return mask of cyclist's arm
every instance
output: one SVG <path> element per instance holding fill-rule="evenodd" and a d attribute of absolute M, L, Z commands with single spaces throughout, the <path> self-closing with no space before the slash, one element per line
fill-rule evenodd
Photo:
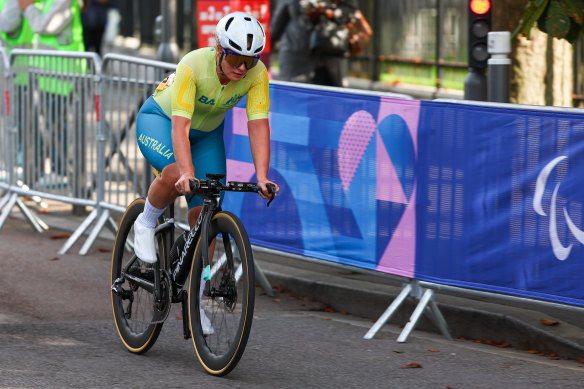
<path fill-rule="evenodd" d="M 262 190 L 261 196 L 268 199 L 270 196 L 267 191 L 266 184 L 269 183 L 276 185 L 276 192 L 279 190 L 278 186 L 267 178 L 270 158 L 270 131 L 268 119 L 256 119 L 254 120 L 248 121 L 248 131 L 252 156 L 256 172 L 257 182 Z"/>
<path fill-rule="evenodd" d="M 189 183 L 189 179 L 194 179 L 195 172 L 191 157 L 190 148 L 190 142 L 188 138 L 191 124 L 191 118 L 194 111 L 194 101 L 196 90 L 196 80 L 193 69 L 188 66 L 181 61 L 177 66 L 176 73 L 172 88 L 172 137 L 174 156 L 179 169 L 180 177 L 175 184 L 175 188 L 181 193 L 187 194 L 191 192 Z"/>
<path fill-rule="evenodd" d="M 188 137 L 191 124 L 191 120 L 181 116 L 173 116 L 172 119 L 172 133 L 171 133 L 173 146 L 174 156 L 179 169 L 180 177 L 175 184 L 175 188 L 181 193 L 187 194 L 191 192 L 189 183 L 189 179 L 195 179 L 195 174 L 194 167 L 192 162 L 190 150 L 190 143 Z"/>
<path fill-rule="evenodd" d="M 248 131 L 252 156 L 256 173 L 258 184 L 262 190 L 262 197 L 267 198 L 269 197 L 265 183 L 274 183 L 267 179 L 267 175 L 269 167 L 270 153 L 270 130 L 268 117 L 269 105 L 269 82 L 266 68 L 263 70 L 254 81 L 247 94 L 247 104 L 246 109 L 248 120 Z M 276 191 L 279 189 L 276 184 Z"/>

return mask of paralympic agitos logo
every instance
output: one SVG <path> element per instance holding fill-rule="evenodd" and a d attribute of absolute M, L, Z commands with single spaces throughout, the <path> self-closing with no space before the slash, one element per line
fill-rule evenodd
<path fill-rule="evenodd" d="M 564 246 L 560 240 L 558 234 L 558 221 L 563 219 L 558 217 L 558 192 L 560 188 L 561 182 L 557 182 L 552 193 L 549 210 L 549 234 L 553 252 L 558 260 L 564 260 L 568 258 L 573 247 L 573 243 L 567 246 Z M 543 208 L 543 200 L 549 177 L 558 164 L 567 159 L 567 156 L 559 156 L 548 163 L 539 174 L 536 182 L 536 186 L 533 201 L 533 207 L 536 213 L 544 217 L 548 216 Z M 566 208 L 563 206 L 563 218 L 570 232 L 578 242 L 584 244 L 584 231 L 578 228 L 572 220 Z"/>

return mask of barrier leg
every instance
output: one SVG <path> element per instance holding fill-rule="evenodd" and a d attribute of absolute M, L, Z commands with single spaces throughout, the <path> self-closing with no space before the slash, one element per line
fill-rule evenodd
<path fill-rule="evenodd" d="M 0 229 L 7 219 L 15 205 L 17 205 L 25 217 L 37 232 L 42 232 L 48 228 L 48 226 L 32 212 L 30 210 L 19 198 L 17 193 L 8 193 L 2 200 L 0 203 L 0 208 L 4 207 L 4 208 L 0 217 Z"/>
<path fill-rule="evenodd" d="M 422 314 L 427 307 L 427 305 L 433 296 L 433 291 L 429 289 L 426 289 L 423 295 L 411 316 L 408 322 L 401 333 L 397 340 L 400 343 L 405 342 L 417 324 Z"/>
<path fill-rule="evenodd" d="M 17 196 L 16 203 L 21 211 L 34 228 L 39 232 L 42 232 L 49 229 L 49 226 L 45 223 L 32 212 L 30 210 Z"/>
<path fill-rule="evenodd" d="M 412 285 L 409 283 L 403 287 L 401 292 L 376 322 L 366 334 L 364 337 L 366 339 L 372 339 L 386 322 L 388 321 L 402 304 L 412 291 Z"/>
<path fill-rule="evenodd" d="M 7 194 L 4 199 L 8 199 L 7 200 L 2 202 L 5 204 L 4 209 L 1 215 L 0 216 L 0 228 L 2 227 L 10 213 L 12 209 L 16 203 L 18 197 L 16 193 L 10 193 L 12 194 Z"/>
<path fill-rule="evenodd" d="M 79 226 L 58 252 L 61 255 L 66 253 L 75 243 L 89 227 L 97 217 L 99 212 L 97 208 L 93 210 L 88 216 Z"/>
<path fill-rule="evenodd" d="M 107 223 L 106 222 L 106 227 L 113 233 L 114 237 L 117 235 L 118 226 L 116 224 L 113 218 L 111 217 L 109 217 Z"/>
<path fill-rule="evenodd" d="M 104 226 L 108 221 L 110 217 L 109 210 L 102 210 L 101 216 L 99 218 L 96 224 L 85 243 L 82 247 L 80 251 L 80 255 L 86 255 L 89 251 Z"/>
<path fill-rule="evenodd" d="M 1 209 L 7 204 L 11 197 L 11 193 L 7 191 L 0 201 L 0 209 Z"/>
<path fill-rule="evenodd" d="M 256 263 L 254 261 L 255 276 L 256 280 L 260 286 L 264 289 L 268 296 L 273 297 L 275 296 L 272 286 L 268 280 L 260 266 Z"/>
<path fill-rule="evenodd" d="M 418 281 L 413 280 L 404 286 L 401 292 L 374 325 L 363 338 L 367 339 L 371 339 L 391 317 L 402 304 L 406 298 L 411 297 L 419 300 L 417 305 L 408 322 L 398 337 L 397 342 L 405 342 L 418 323 L 422 314 L 425 313 L 440 330 L 443 335 L 449 340 L 453 339 L 449 331 L 447 324 L 434 299 L 434 294 L 433 290 L 421 287 Z"/>
<path fill-rule="evenodd" d="M 429 313 L 430 317 L 435 324 L 440 330 L 445 337 L 449 340 L 453 340 L 453 339 L 449 331 L 448 326 L 445 320 L 436 303 L 433 299 L 430 302 L 429 309 Z"/>

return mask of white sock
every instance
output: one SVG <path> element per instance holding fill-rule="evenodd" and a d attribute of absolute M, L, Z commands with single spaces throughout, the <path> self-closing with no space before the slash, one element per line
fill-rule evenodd
<path fill-rule="evenodd" d="M 161 214 L 165 211 L 166 207 L 162 209 L 159 209 L 155 207 L 146 199 L 144 210 L 138 217 L 137 220 L 140 224 L 147 228 L 154 229 L 156 226 L 157 220 Z"/>

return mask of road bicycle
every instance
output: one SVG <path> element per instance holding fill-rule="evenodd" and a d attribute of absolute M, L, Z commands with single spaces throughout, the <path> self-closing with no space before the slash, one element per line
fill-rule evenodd
<path fill-rule="evenodd" d="M 124 213 L 117 232 L 113 250 L 111 272 L 111 296 L 114 318 L 117 331 L 126 349 L 133 353 L 145 353 L 154 345 L 168 316 L 172 303 L 180 303 L 182 308 L 184 339 L 192 338 L 197 358 L 208 373 L 218 376 L 226 375 L 236 366 L 244 351 L 251 328 L 255 299 L 254 263 L 250 242 L 244 226 L 237 216 L 230 212 L 221 210 L 220 203 L 221 192 L 259 192 L 258 184 L 251 182 L 230 182 L 226 185 L 220 182 L 224 175 L 207 174 L 207 180 L 190 180 L 193 193 L 203 198 L 204 203 L 200 216 L 192 229 L 175 238 L 174 204 L 169 207 L 169 215 L 160 217 L 155 232 L 158 261 L 153 264 L 148 264 L 138 259 L 133 250 L 134 235 L 133 226 L 136 219 L 143 210 L 145 199 L 141 198 L 132 202 Z M 275 195 L 275 188 L 271 183 L 267 189 L 271 196 L 268 207 Z"/>

